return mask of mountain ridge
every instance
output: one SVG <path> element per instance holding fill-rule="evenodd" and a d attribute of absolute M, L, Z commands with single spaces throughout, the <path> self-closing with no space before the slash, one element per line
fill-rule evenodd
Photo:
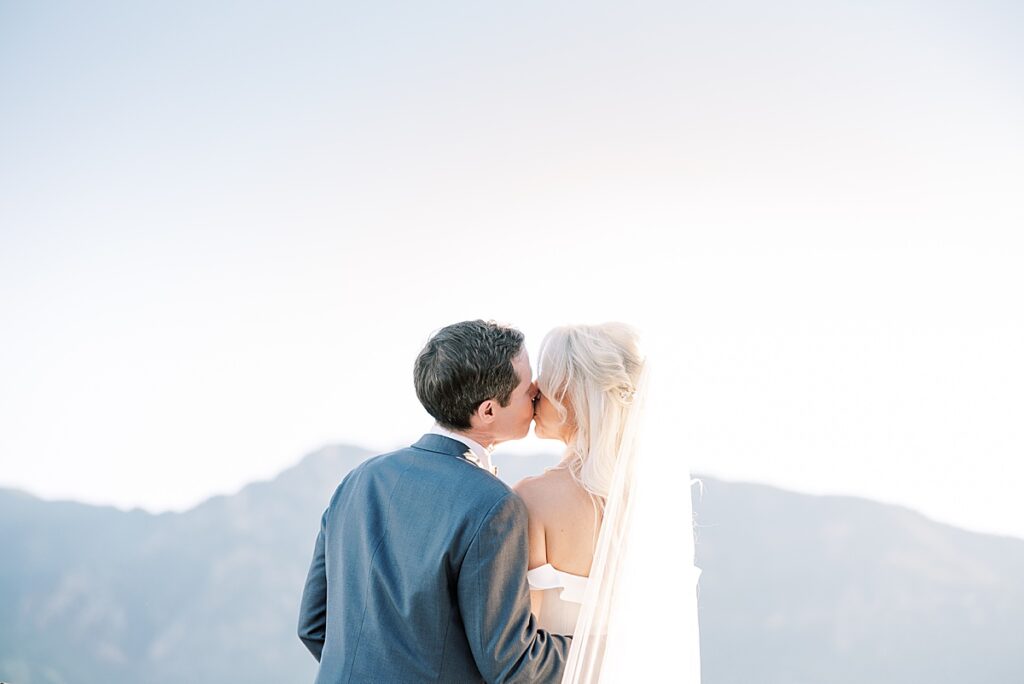
<path fill-rule="evenodd" d="M 380 452 L 344 442 L 326 444 L 310 452 L 291 465 L 287 466 L 271 477 L 258 479 L 247 482 L 235 491 L 212 494 L 188 508 L 181 510 L 152 511 L 142 506 L 125 508 L 112 504 L 86 502 L 66 497 L 48 498 L 20 487 L 0 485 L 0 494 L 19 494 L 34 500 L 51 504 L 67 504 L 112 510 L 128 514 L 142 513 L 155 517 L 187 514 L 214 501 L 241 495 L 251 488 L 275 482 L 309 466 L 311 462 L 323 462 L 328 465 L 333 452 L 356 452 L 369 456 L 390 452 Z M 693 473 L 692 480 L 706 480 L 737 487 L 749 485 L 778 492 L 823 500 L 835 500 L 861 501 L 916 515 L 933 524 L 973 534 L 1024 542 L 1024 538 L 1011 535 L 973 529 L 933 518 L 907 505 L 853 494 L 807 492 L 780 485 L 748 480 Z M 514 454 L 506 455 L 498 463 L 501 468 L 517 458 L 537 459 L 556 459 L 555 454 L 541 453 L 524 455 Z M 701 495 L 696 490 L 692 498 L 697 501 Z"/>

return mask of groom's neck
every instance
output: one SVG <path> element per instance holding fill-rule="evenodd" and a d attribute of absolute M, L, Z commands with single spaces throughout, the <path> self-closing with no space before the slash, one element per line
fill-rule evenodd
<path fill-rule="evenodd" d="M 490 448 L 498 444 L 500 440 L 496 440 L 493 434 L 483 431 L 471 429 L 461 430 L 454 430 L 455 433 L 468 438 L 486 448 Z"/>

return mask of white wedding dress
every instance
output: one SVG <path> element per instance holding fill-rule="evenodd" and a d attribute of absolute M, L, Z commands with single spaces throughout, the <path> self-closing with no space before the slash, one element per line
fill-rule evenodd
<path fill-rule="evenodd" d="M 546 564 L 529 571 L 527 577 L 531 591 L 543 591 L 543 600 L 541 606 L 541 613 L 538 619 L 538 626 L 553 634 L 574 634 L 581 607 L 583 603 L 589 578 L 560 571 L 551 564 Z M 689 570 L 695 588 L 701 572 L 699 567 L 693 566 Z"/>
<path fill-rule="evenodd" d="M 541 613 L 538 619 L 538 626 L 553 634 L 573 634 L 584 599 L 588 578 L 563 572 L 548 563 L 529 571 L 527 577 L 531 591 L 543 591 Z"/>

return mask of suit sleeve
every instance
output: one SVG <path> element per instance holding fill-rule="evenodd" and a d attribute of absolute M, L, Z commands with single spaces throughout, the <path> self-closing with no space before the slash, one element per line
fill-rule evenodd
<path fill-rule="evenodd" d="M 459 607 L 473 656 L 479 670 L 487 682 L 498 684 L 517 682 L 557 683 L 561 680 L 571 640 L 568 636 L 554 635 L 537 628 L 531 609 L 526 573 L 528 568 L 527 511 L 519 496 L 509 492 L 490 509 L 470 545 L 460 570 L 457 590 Z"/>
<path fill-rule="evenodd" d="M 303 643 L 319 662 L 325 641 L 327 609 L 326 603 L 327 593 L 327 585 L 325 559 L 325 531 L 327 515 L 326 510 L 321 519 L 321 524 L 315 545 L 313 556 L 301 599 L 298 626 L 298 636 Z"/>

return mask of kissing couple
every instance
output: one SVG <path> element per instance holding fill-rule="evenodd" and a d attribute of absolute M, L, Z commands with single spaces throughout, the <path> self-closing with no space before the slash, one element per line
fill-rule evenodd
<path fill-rule="evenodd" d="M 454 323 L 434 333 L 414 362 L 416 396 L 436 422 L 414 445 L 367 460 L 343 478 L 323 515 L 301 601 L 298 635 L 320 664 L 315 684 L 435 682 L 597 682 L 607 668 L 614 632 L 642 631 L 645 626 L 616 624 L 615 594 L 623 585 L 622 562 L 636 483 L 633 466 L 647 374 L 635 331 L 622 323 L 563 326 L 550 331 L 541 344 L 536 382 L 520 330 L 480 320 Z M 566 448 L 560 464 L 510 487 L 497 478 L 490 456 L 496 444 L 525 437 L 533 421 L 537 437 L 561 440 Z"/>

